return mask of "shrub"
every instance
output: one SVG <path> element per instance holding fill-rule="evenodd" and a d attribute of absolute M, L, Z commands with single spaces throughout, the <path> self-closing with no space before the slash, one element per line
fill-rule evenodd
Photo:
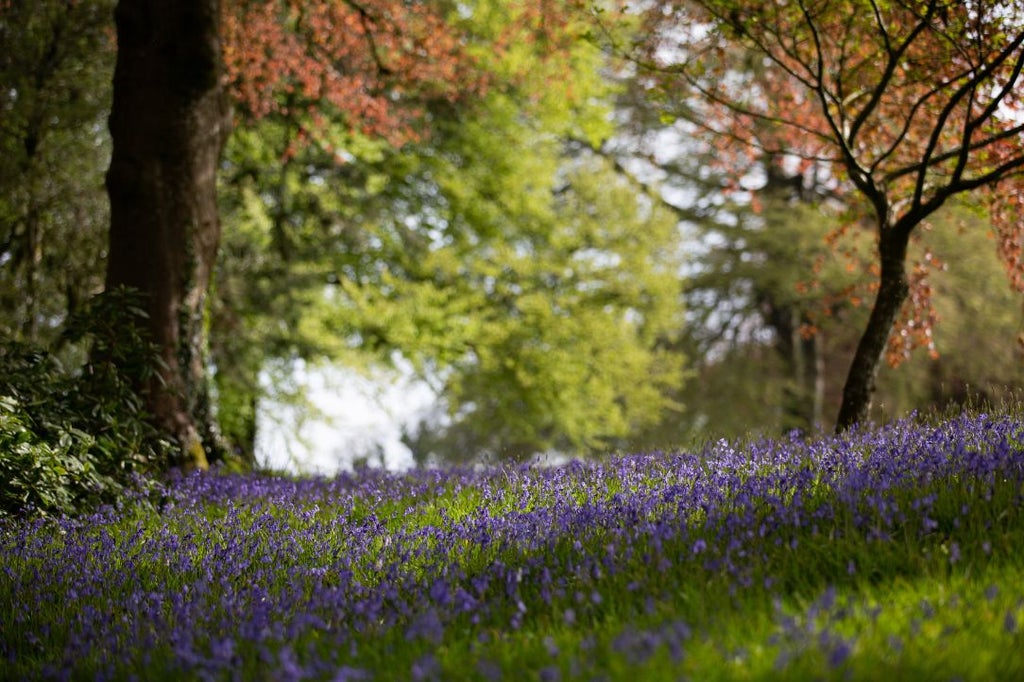
<path fill-rule="evenodd" d="M 145 314 L 138 304 L 138 295 L 128 290 L 118 290 L 97 296 L 81 311 L 68 318 L 62 338 L 53 350 L 13 341 L 0 342 L 0 515 L 71 513 L 86 510 L 115 499 L 124 489 L 154 470 L 169 448 L 152 427 L 128 377 L 145 376 L 156 367 L 157 357 L 151 345 L 143 339 L 138 321 Z M 89 360 L 67 367 L 59 360 L 57 351 L 73 345 L 91 350 Z"/>

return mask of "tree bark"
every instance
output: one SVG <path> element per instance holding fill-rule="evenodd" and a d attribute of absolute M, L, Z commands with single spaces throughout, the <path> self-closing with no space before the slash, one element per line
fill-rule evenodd
<path fill-rule="evenodd" d="M 791 355 L 788 360 L 791 371 L 791 380 L 794 387 L 786 412 L 789 422 L 782 425 L 786 428 L 795 428 L 811 433 L 822 424 L 825 383 L 823 345 L 820 331 L 805 337 L 802 331 L 803 324 L 810 322 L 797 309 L 793 308 L 792 340 L 788 345 Z"/>
<path fill-rule="evenodd" d="M 881 270 L 878 290 L 867 326 L 859 341 L 844 385 L 842 401 L 836 425 L 836 432 L 841 432 L 868 419 L 878 370 L 891 333 L 900 311 L 909 293 L 909 285 L 905 264 L 910 231 L 902 226 L 883 226 L 879 232 L 879 251 Z"/>
<path fill-rule="evenodd" d="M 813 370 L 810 382 L 813 397 L 812 402 L 812 424 L 814 428 L 819 428 L 823 422 L 826 384 L 825 345 L 823 337 L 823 332 L 819 331 L 808 340 L 813 359 Z"/>
<path fill-rule="evenodd" d="M 27 181 L 33 184 L 28 201 L 28 208 L 25 221 L 25 275 L 24 286 L 25 314 L 22 327 L 22 338 L 33 345 L 39 341 L 39 272 L 42 259 L 42 224 L 38 199 L 38 190 L 34 183 L 34 178 Z"/>
<path fill-rule="evenodd" d="M 204 312 L 206 294 L 219 243 L 220 229 L 216 200 L 216 172 L 229 129 L 230 116 L 222 80 L 219 0 L 120 0 L 115 13 L 118 47 L 110 122 L 113 151 L 106 182 L 111 204 L 111 221 L 106 283 L 108 290 L 120 286 L 136 288 L 146 296 L 149 317 L 147 332 L 159 348 L 163 365 L 155 377 L 138 385 L 157 427 L 181 444 L 184 464 L 204 468 L 206 460 L 197 413 L 206 403 L 206 382 Z"/>

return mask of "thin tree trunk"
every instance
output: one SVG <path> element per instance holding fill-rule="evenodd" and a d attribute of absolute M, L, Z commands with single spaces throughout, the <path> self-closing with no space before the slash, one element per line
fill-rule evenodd
<path fill-rule="evenodd" d="M 106 180 L 111 202 L 111 225 L 106 288 L 135 287 L 147 296 L 148 332 L 159 348 L 163 365 L 157 377 L 140 386 L 157 427 L 180 442 L 186 465 L 205 466 L 205 454 L 196 415 L 206 393 L 204 309 L 205 298 L 220 238 L 216 199 L 216 172 L 229 128 L 229 114 L 221 80 L 221 50 L 219 34 L 219 0 L 120 0 L 115 13 L 118 47 L 110 125 L 114 151 Z"/>
<path fill-rule="evenodd" d="M 813 395 L 812 424 L 814 428 L 819 428 L 824 419 L 824 409 L 826 382 L 826 374 L 823 332 L 819 331 L 807 340 L 811 347 L 813 358 L 813 369 L 812 391 Z"/>
<path fill-rule="evenodd" d="M 804 324 L 810 322 L 799 307 L 791 304 L 778 306 L 768 297 L 760 304 L 766 311 L 766 318 L 776 333 L 775 349 L 783 360 L 789 373 L 784 388 L 781 408 L 782 418 L 781 426 L 783 430 L 799 429 L 810 432 L 822 423 L 822 410 L 824 391 L 824 358 L 820 336 L 821 332 L 805 337 L 802 331 Z"/>
<path fill-rule="evenodd" d="M 791 346 L 793 357 L 794 376 L 798 400 L 793 407 L 793 413 L 799 417 L 796 427 L 808 432 L 815 430 L 822 422 L 825 383 L 824 372 L 824 356 L 820 331 L 805 336 L 802 330 L 805 323 L 810 322 L 798 309 L 793 308 L 793 333 Z"/>
<path fill-rule="evenodd" d="M 38 288 L 39 272 L 42 260 L 41 216 L 37 200 L 38 189 L 34 184 L 30 192 L 28 211 L 25 222 L 26 228 L 25 243 L 25 276 L 24 285 L 25 315 L 22 326 L 22 338 L 30 343 L 37 343 L 39 334 L 39 299 Z"/>
<path fill-rule="evenodd" d="M 781 425 L 784 431 L 796 429 L 808 432 L 813 426 L 811 396 L 808 390 L 808 366 L 805 342 L 800 333 L 801 319 L 801 311 L 795 305 L 785 305 L 778 309 L 770 318 L 778 334 L 777 349 L 783 357 L 789 373 L 783 389 L 782 421 Z"/>
<path fill-rule="evenodd" d="M 891 333 L 902 306 L 910 292 L 905 263 L 910 230 L 887 226 L 880 229 L 879 248 L 881 268 L 878 292 L 865 330 L 859 342 L 844 385 L 842 402 L 835 430 L 839 432 L 868 420 L 878 370 Z"/>

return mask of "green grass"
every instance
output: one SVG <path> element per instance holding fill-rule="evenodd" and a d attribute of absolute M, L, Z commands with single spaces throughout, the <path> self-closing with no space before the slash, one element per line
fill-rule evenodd
<path fill-rule="evenodd" d="M 1015 421 L 996 436 L 968 421 L 938 436 L 914 436 L 917 426 L 830 445 L 751 445 L 739 452 L 713 448 L 699 457 L 649 456 L 555 469 L 510 468 L 480 472 L 429 472 L 400 476 L 368 474 L 332 482 L 242 477 L 191 477 L 168 486 L 162 506 L 140 499 L 96 517 L 6 524 L 0 528 L 0 678 L 33 678 L 256 679 L 351 679 L 740 680 L 1024 680 L 1024 457 L 1018 451 L 1021 428 Z M 917 483 L 876 471 L 870 456 L 897 458 L 893 473 L 920 466 Z M 991 454 L 1003 463 L 985 475 L 956 463 Z"/>

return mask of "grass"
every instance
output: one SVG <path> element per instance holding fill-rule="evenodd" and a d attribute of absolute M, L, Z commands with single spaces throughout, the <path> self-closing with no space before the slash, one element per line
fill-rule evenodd
<path fill-rule="evenodd" d="M 194 475 L 169 481 L 159 497 L 137 497 L 89 517 L 21 521 L 0 526 L 0 677 L 39 679 L 666 680 L 875 679 L 976 680 L 1024 679 L 1024 461 L 1024 421 L 1011 414 L 970 414 L 930 424 L 906 421 L 837 438 L 712 445 L 697 453 L 647 453 L 550 468 L 501 467 L 478 470 L 429 470 L 393 475 L 372 471 L 327 480 L 248 475 Z"/>

